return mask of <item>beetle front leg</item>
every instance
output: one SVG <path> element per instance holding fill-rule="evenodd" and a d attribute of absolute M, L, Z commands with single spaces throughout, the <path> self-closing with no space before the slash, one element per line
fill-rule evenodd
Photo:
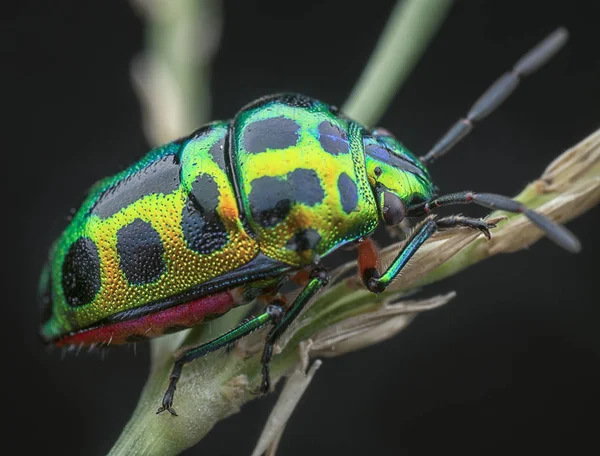
<path fill-rule="evenodd" d="M 278 339 L 298 316 L 305 306 L 318 291 L 328 283 L 329 276 L 326 270 L 322 268 L 317 268 L 312 271 L 308 282 L 278 323 L 269 331 L 265 344 L 261 360 L 262 366 L 262 380 L 260 388 L 260 393 L 265 393 L 269 391 L 271 386 L 270 377 L 270 363 L 273 353 L 274 346 Z"/>
<path fill-rule="evenodd" d="M 375 242 L 371 238 L 367 238 L 358 244 L 358 268 L 360 276 L 363 280 L 364 285 L 368 288 L 368 282 L 371 277 L 375 276 L 380 277 L 380 272 L 381 262 L 378 248 Z"/>
<path fill-rule="evenodd" d="M 490 235 L 489 229 L 495 227 L 494 223 L 487 222 L 484 220 L 464 217 L 460 216 L 453 216 L 437 219 L 433 216 L 429 216 L 423 222 L 419 228 L 415 230 L 386 271 L 382 275 L 376 267 L 368 267 L 367 264 L 361 265 L 361 259 L 359 256 L 359 266 L 365 284 L 368 290 L 374 293 L 382 293 L 398 275 L 415 253 L 423 244 L 427 239 L 433 235 L 436 231 L 450 229 L 461 226 L 479 230 L 489 239 Z"/>

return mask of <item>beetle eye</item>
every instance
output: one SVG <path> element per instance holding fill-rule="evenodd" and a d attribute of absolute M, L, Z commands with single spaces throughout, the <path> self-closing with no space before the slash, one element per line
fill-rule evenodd
<path fill-rule="evenodd" d="M 401 199 L 395 194 L 387 191 L 382 193 L 381 200 L 381 205 L 382 217 L 387 226 L 392 226 L 398 225 L 405 217 L 406 211 L 405 206 Z"/>

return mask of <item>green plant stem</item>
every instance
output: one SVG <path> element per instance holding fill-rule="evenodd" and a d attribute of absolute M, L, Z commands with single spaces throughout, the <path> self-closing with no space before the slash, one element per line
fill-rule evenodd
<path fill-rule="evenodd" d="M 448 13 L 453 0 L 399 0 L 396 5 L 378 42 L 377 46 L 360 78 L 342 109 L 345 114 L 367 126 L 372 126 L 377 123 L 393 99 L 399 88 L 423 53 Z"/>

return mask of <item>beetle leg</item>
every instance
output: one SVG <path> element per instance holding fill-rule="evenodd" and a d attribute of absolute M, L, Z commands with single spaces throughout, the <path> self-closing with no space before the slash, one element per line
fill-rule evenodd
<path fill-rule="evenodd" d="M 491 238 L 490 228 L 494 228 L 497 224 L 493 223 L 484 221 L 486 220 L 454 215 L 435 220 L 438 231 L 455 228 L 460 226 L 479 230 L 489 241 Z"/>
<path fill-rule="evenodd" d="M 362 277 L 366 287 L 367 285 L 368 278 L 375 274 L 380 274 L 380 255 L 376 244 L 372 239 L 368 238 L 358 244 L 358 266 L 360 277 Z"/>
<path fill-rule="evenodd" d="M 407 215 L 411 217 L 430 213 L 432 209 L 449 205 L 464 204 L 476 204 L 491 209 L 501 210 L 514 213 L 522 213 L 533 223 L 545 233 L 547 237 L 563 248 L 573 253 L 579 252 L 581 248 L 580 242 L 573 233 L 563 226 L 555 223 L 542 215 L 526 207 L 521 203 L 504 196 L 486 193 L 476 193 L 469 191 L 465 191 L 438 197 L 428 202 L 408 208 Z"/>
<path fill-rule="evenodd" d="M 156 413 L 158 414 L 166 410 L 173 415 L 177 416 L 177 414 L 172 406 L 173 402 L 174 393 L 184 365 L 202 356 L 220 349 L 264 326 L 269 323 L 281 321 L 285 307 L 277 301 L 275 301 L 266 307 L 265 312 L 251 319 L 246 321 L 230 331 L 211 341 L 190 349 L 179 355 L 175 362 L 171 372 L 169 385 L 163 397 L 162 404 Z"/>
<path fill-rule="evenodd" d="M 302 286 L 305 286 L 308 282 L 310 278 L 310 269 L 302 269 L 293 275 L 290 279 L 294 284 Z"/>
<path fill-rule="evenodd" d="M 270 387 L 270 363 L 273 353 L 273 349 L 275 344 L 279 338 L 296 318 L 310 300 L 323 286 L 327 285 L 329 278 L 327 271 L 322 268 L 316 268 L 311 272 L 309 281 L 277 324 L 268 333 L 261 361 L 263 367 L 262 372 L 263 376 L 260 388 L 260 393 L 265 393 L 269 391 Z"/>
<path fill-rule="evenodd" d="M 386 271 L 382 274 L 375 268 L 368 268 L 363 271 L 363 280 L 368 290 L 374 293 L 382 293 L 398 275 L 414 254 L 423 244 L 426 240 L 439 230 L 449 229 L 460 226 L 476 229 L 480 231 L 489 238 L 489 229 L 496 225 L 480 219 L 476 219 L 458 216 L 453 216 L 437 219 L 431 215 L 424 220 L 419 228 L 415 230 Z"/>

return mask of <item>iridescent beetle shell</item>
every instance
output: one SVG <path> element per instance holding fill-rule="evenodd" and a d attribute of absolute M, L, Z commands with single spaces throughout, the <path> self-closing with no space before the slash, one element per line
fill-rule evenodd
<path fill-rule="evenodd" d="M 383 193 L 394 195 L 407 206 L 431 199 L 434 188 L 428 173 L 420 161 L 386 133 L 370 132 L 325 103 L 296 94 L 280 94 L 259 99 L 243 108 L 231 122 L 212 122 L 189 136 L 155 149 L 129 168 L 96 184 L 52 248 L 40 284 L 40 295 L 48 309 L 41 331 L 43 339 L 61 344 L 121 343 L 149 338 L 188 327 L 217 316 L 264 293 L 275 291 L 289 274 L 320 259 L 341 246 L 369 235 L 382 220 Z"/>

